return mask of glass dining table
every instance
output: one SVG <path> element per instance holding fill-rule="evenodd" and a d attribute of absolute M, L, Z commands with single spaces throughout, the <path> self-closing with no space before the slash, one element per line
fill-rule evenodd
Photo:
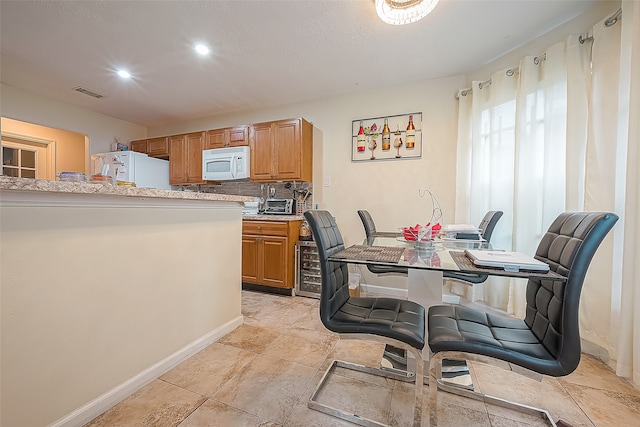
<path fill-rule="evenodd" d="M 423 305 L 426 309 L 434 305 L 453 302 L 443 293 L 444 273 L 451 272 L 514 277 L 519 278 L 542 277 L 557 280 L 567 279 L 555 272 L 509 271 L 503 269 L 478 267 L 465 255 L 465 249 L 493 249 L 486 241 L 438 238 L 425 242 L 407 241 L 400 235 L 385 233 L 364 240 L 361 244 L 353 245 L 330 256 L 328 261 L 346 262 L 352 264 L 406 267 L 408 275 L 407 284 L 407 299 Z M 428 364 L 429 356 L 429 349 L 426 345 L 423 351 L 423 360 Z"/>

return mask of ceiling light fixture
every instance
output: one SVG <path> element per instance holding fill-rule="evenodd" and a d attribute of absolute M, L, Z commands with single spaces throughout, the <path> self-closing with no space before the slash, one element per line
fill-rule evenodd
<path fill-rule="evenodd" d="M 199 44 L 195 46 L 195 48 L 196 52 L 201 55 L 206 55 L 210 52 L 209 48 L 205 45 L 201 44 Z"/>
<path fill-rule="evenodd" d="M 432 11 L 438 3 L 439 0 L 375 0 L 377 15 L 385 22 L 394 25 L 399 25 L 408 24 L 420 20 Z"/>
<path fill-rule="evenodd" d="M 117 73 L 121 78 L 127 79 L 131 77 L 130 73 L 125 70 L 118 70 Z"/>

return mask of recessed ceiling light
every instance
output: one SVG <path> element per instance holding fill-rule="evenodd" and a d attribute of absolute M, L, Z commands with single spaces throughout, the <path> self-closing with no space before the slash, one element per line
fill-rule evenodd
<path fill-rule="evenodd" d="M 207 55 L 210 51 L 210 50 L 206 45 L 202 44 L 197 44 L 195 47 L 196 52 L 201 55 Z"/>
<path fill-rule="evenodd" d="M 127 79 L 131 77 L 130 73 L 125 70 L 118 70 L 117 73 L 120 77 Z"/>

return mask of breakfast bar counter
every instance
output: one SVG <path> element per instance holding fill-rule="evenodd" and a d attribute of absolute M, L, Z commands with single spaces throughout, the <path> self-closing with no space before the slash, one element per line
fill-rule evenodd
<path fill-rule="evenodd" d="M 9 425 L 82 425 L 182 361 L 242 324 L 241 305 L 242 205 L 249 197 L 116 186 L 97 184 L 0 177 L 0 266 L 2 391 L 4 403 L 2 419 Z"/>

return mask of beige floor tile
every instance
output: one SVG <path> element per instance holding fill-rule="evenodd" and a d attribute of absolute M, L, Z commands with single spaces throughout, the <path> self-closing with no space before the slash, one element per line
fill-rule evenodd
<path fill-rule="evenodd" d="M 319 311 L 319 307 L 315 306 L 311 306 L 305 314 L 299 319 L 298 319 L 294 325 L 295 327 L 314 330 L 324 332 L 330 332 L 322 323 L 320 319 Z"/>
<path fill-rule="evenodd" d="M 325 332 L 320 332 L 313 330 L 291 327 L 264 349 L 264 354 L 270 355 L 318 369 L 320 367 L 339 339 L 337 335 Z"/>
<path fill-rule="evenodd" d="M 437 410 L 438 418 L 438 427 L 491 427 L 489 416 L 486 412 L 478 411 L 463 407 L 450 405 L 439 402 Z M 423 410 L 423 415 L 422 426 L 429 426 L 429 416 L 427 411 Z"/>
<path fill-rule="evenodd" d="M 267 355 L 258 355 L 248 367 L 232 379 L 213 395 L 214 399 L 254 415 L 279 423 L 283 423 L 311 382 L 318 370 Z"/>
<path fill-rule="evenodd" d="M 237 328 L 229 334 L 221 338 L 218 342 L 246 350 L 258 353 L 262 353 L 266 348 L 269 345 L 286 330 L 277 326 L 265 325 L 257 326 L 245 323 Z"/>
<path fill-rule="evenodd" d="M 177 425 L 193 411 L 204 401 L 205 397 L 159 380 L 155 380 L 87 424 L 87 427 L 107 426 L 112 427 L 141 426 L 152 426 L 157 427 Z"/>
<path fill-rule="evenodd" d="M 489 419 L 491 423 L 491 427 L 539 427 L 548 427 L 549 425 L 547 421 L 541 420 L 532 424 L 527 422 L 514 420 L 512 419 L 500 417 L 493 415 L 489 415 Z"/>
<path fill-rule="evenodd" d="M 397 426 L 411 426 L 414 418 L 415 400 L 415 383 L 411 382 L 406 382 L 394 381 L 390 411 L 389 420 L 390 425 Z M 427 386 L 423 386 L 423 390 L 421 402 L 421 406 L 422 416 L 428 417 L 428 407 L 424 398 L 425 394 L 425 390 L 429 391 Z"/>
<path fill-rule="evenodd" d="M 280 296 L 276 295 L 269 294 L 261 292 L 245 291 L 243 289 L 241 299 L 241 311 L 244 316 L 252 317 L 261 309 L 271 304 L 280 298 Z"/>
<path fill-rule="evenodd" d="M 296 405 L 284 424 L 284 427 L 353 427 L 354 424 L 345 420 L 308 408 L 307 404 L 307 400 L 300 400 Z"/>
<path fill-rule="evenodd" d="M 208 399 L 195 411 L 177 427 L 278 427 L 282 425 L 247 413 L 211 399 Z"/>
<path fill-rule="evenodd" d="M 308 408 L 306 403 L 332 360 L 336 359 L 379 368 L 384 344 L 363 340 L 340 340 L 339 335 L 327 330 L 319 320 L 319 300 L 311 298 L 283 296 L 258 292 L 242 291 L 243 325 L 93 420 L 86 426 L 168 426 L 193 427 L 197 426 L 298 427 L 345 427 L 353 424 Z M 577 427 L 640 426 L 640 393 L 603 363 L 584 354 L 580 364 L 572 375 L 558 379 L 545 377 L 541 383 L 501 369 L 476 363 L 469 364 L 473 381 L 480 391 L 549 410 L 555 420 L 561 419 Z M 336 368 L 321 398 L 342 408 L 401 427 L 411 425 L 414 404 L 413 383 L 401 382 Z M 542 419 L 471 399 L 440 391 L 437 406 L 440 426 L 463 427 L 469 426 L 516 427 L 547 426 Z M 429 426 L 429 386 L 423 388 L 423 426 Z"/>
<path fill-rule="evenodd" d="M 391 405 L 393 389 L 368 382 L 340 375 L 336 373 L 332 373 L 327 379 L 323 388 L 316 397 L 317 402 L 366 418 L 384 423 L 388 423 Z"/>
<path fill-rule="evenodd" d="M 365 340 L 349 340 L 341 339 L 336 344 L 332 351 L 328 354 L 326 359 L 320 369 L 325 371 L 334 359 L 360 364 L 373 367 L 379 367 L 384 350 L 384 344 Z"/>
<path fill-rule="evenodd" d="M 580 363 L 577 369 L 569 375 L 558 379 L 563 384 L 569 383 L 577 385 L 582 385 L 590 387 L 633 395 L 640 396 L 640 390 L 636 389 L 624 379 L 615 375 L 614 371 L 604 363 L 588 355 L 582 355 Z"/>
<path fill-rule="evenodd" d="M 319 299 L 310 297 L 298 296 L 294 297 L 295 302 L 302 304 L 315 307 L 319 307 Z"/>
<path fill-rule="evenodd" d="M 546 377 L 540 382 L 506 370 L 482 364 L 476 363 L 474 367 L 477 380 L 476 386 L 484 393 L 504 399 L 547 410 L 555 420 L 561 419 L 567 421 L 575 427 L 582 426 L 593 426 L 590 420 L 555 378 Z M 487 403 L 487 411 L 491 414 L 536 425 L 539 421 L 536 416 L 525 414 Z"/>
<path fill-rule="evenodd" d="M 231 378 L 235 376 L 255 357 L 256 353 L 220 343 L 214 343 L 209 346 L 162 376 L 161 379 L 167 382 L 204 396 L 210 396 Z"/>
<path fill-rule="evenodd" d="M 309 305 L 295 301 L 290 297 L 282 297 L 287 299 L 281 299 L 277 300 L 256 312 L 253 317 L 258 318 L 265 324 L 285 325 L 289 326 L 294 324 L 308 312 Z"/>
<path fill-rule="evenodd" d="M 613 391 L 598 389 L 581 385 L 576 385 L 568 383 L 565 386 L 567 390 L 594 423 L 599 427 L 640 426 L 640 397 L 636 394 L 632 395 Z M 568 418 L 566 421 L 572 422 Z"/>

